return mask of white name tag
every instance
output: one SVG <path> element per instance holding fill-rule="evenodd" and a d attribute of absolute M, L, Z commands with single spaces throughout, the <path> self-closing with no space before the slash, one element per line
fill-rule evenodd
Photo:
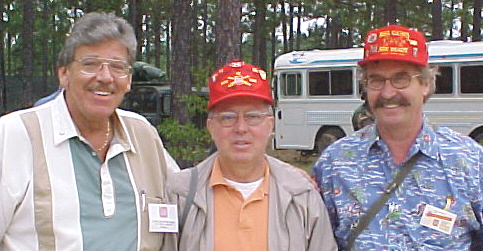
<path fill-rule="evenodd" d="M 149 232 L 171 232 L 175 233 L 178 232 L 178 222 L 177 205 L 169 204 L 156 204 L 151 203 L 148 204 L 149 222 Z"/>
<path fill-rule="evenodd" d="M 423 215 L 421 219 L 420 224 L 430 228 L 447 234 L 451 234 L 457 215 L 436 207 L 430 205 L 426 205 Z"/>

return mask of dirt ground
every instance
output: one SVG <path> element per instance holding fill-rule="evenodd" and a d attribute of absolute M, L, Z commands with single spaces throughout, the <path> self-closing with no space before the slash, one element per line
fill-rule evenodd
<path fill-rule="evenodd" d="M 269 145 L 266 150 L 267 154 L 274 157 L 291 164 L 304 170 L 308 172 L 310 171 L 310 169 L 315 162 L 317 158 L 317 156 L 301 156 L 300 152 L 293 150 L 273 150 L 271 146 Z"/>

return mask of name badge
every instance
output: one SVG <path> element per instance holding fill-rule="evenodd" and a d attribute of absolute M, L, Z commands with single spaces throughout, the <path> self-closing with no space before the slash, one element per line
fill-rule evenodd
<path fill-rule="evenodd" d="M 421 219 L 420 224 L 427 227 L 450 235 L 456 220 L 456 214 L 451 213 L 445 210 L 435 207 L 431 205 L 426 205 Z"/>
<path fill-rule="evenodd" d="M 178 233 L 178 220 L 177 205 L 169 204 L 157 204 L 152 203 L 148 204 L 149 226 L 149 232 L 165 232 Z"/>

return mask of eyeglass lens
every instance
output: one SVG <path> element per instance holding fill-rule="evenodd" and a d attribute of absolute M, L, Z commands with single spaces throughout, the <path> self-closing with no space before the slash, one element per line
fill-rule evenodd
<path fill-rule="evenodd" d="M 100 58 L 94 57 L 85 57 L 77 60 L 80 64 L 81 68 L 81 72 L 90 75 L 95 75 L 101 70 L 103 65 L 107 65 L 111 73 L 112 74 L 117 77 L 124 77 L 128 75 L 131 71 L 131 66 L 126 62 L 121 60 L 107 59 Z"/>
<path fill-rule="evenodd" d="M 243 117 L 245 123 L 251 126 L 257 125 L 261 123 L 265 118 L 266 117 L 272 115 L 268 112 L 253 111 L 249 111 L 245 113 L 244 112 Z M 215 115 L 214 116 L 222 126 L 227 127 L 232 126 L 238 121 L 239 115 L 238 113 L 232 112 L 222 112 Z"/>

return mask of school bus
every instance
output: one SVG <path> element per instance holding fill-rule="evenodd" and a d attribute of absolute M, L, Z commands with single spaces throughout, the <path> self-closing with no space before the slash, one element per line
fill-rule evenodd
<path fill-rule="evenodd" d="M 353 132 L 351 120 L 352 113 L 361 104 L 360 93 L 360 87 L 356 77 L 357 62 L 363 57 L 363 48 L 350 48 L 343 49 L 296 51 L 281 55 L 275 61 L 272 82 L 273 93 L 276 101 L 274 110 L 275 116 L 275 133 L 273 145 L 275 149 L 292 149 L 301 151 L 301 155 L 316 153 L 320 153 L 327 145 L 344 136 Z M 471 137 L 483 145 L 483 42 L 469 42 L 442 40 L 428 43 L 429 65 L 438 67 L 440 73 L 436 81 L 436 92 L 424 106 L 424 113 L 431 123 L 440 126 L 446 126 Z"/>

